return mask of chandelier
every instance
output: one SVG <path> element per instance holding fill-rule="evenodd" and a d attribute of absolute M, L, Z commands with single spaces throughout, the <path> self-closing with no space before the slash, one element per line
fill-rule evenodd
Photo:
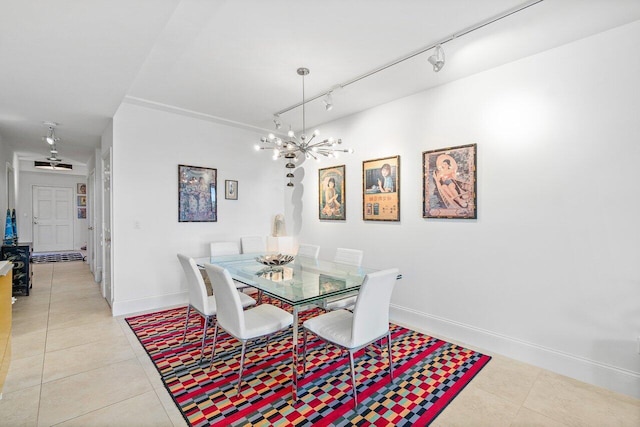
<path fill-rule="evenodd" d="M 42 122 L 47 128 L 47 134 L 41 138 L 48 144 L 50 152 L 50 156 L 46 158 L 47 162 L 39 161 L 34 162 L 35 167 L 41 169 L 47 169 L 56 170 L 60 169 L 67 170 L 72 170 L 72 165 L 68 164 L 62 163 L 62 159 L 58 157 L 58 153 L 56 144 L 60 142 L 60 138 L 56 136 L 55 129 L 58 123 L 54 122 Z"/>
<path fill-rule="evenodd" d="M 294 178 L 293 169 L 297 168 L 296 163 L 302 159 L 309 159 L 320 160 L 321 157 L 336 158 L 340 152 L 353 153 L 353 149 L 345 149 L 337 147 L 342 144 L 342 140 L 331 137 L 324 139 L 318 138 L 320 133 L 317 129 L 309 136 L 306 132 L 305 101 L 305 94 L 304 77 L 309 74 L 309 69 L 305 68 L 298 68 L 296 73 L 302 77 L 302 117 L 303 125 L 301 134 L 296 135 L 294 131 L 290 129 L 287 134 L 287 138 L 283 139 L 271 133 L 266 137 L 262 137 L 259 144 L 254 145 L 256 150 L 273 150 L 273 160 L 284 158 L 287 162 L 285 166 L 289 172 L 285 176 L 290 179 L 286 186 L 294 187 L 292 180 Z M 276 114 L 274 121 L 276 128 L 280 128 L 280 123 Z"/>

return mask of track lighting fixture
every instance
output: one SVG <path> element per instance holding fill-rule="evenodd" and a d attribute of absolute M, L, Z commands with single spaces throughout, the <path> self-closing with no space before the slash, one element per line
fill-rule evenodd
<path fill-rule="evenodd" d="M 276 130 L 278 130 L 281 128 L 282 124 L 282 122 L 281 122 L 278 114 L 275 114 L 273 118 L 274 125 Z"/>
<path fill-rule="evenodd" d="M 435 46 L 434 54 L 428 57 L 428 62 L 432 64 L 434 72 L 438 72 L 444 67 L 445 61 L 445 54 L 442 46 L 439 44 Z"/>
<path fill-rule="evenodd" d="M 326 111 L 330 111 L 333 107 L 332 92 L 328 92 L 325 96 L 323 100 L 323 104 L 325 105 L 325 109 Z"/>

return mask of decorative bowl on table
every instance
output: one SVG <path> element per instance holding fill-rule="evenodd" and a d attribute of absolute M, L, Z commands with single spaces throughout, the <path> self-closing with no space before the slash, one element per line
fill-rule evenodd
<path fill-rule="evenodd" d="M 294 260 L 294 256 L 290 255 L 278 254 L 274 254 L 272 255 L 266 255 L 255 258 L 257 259 L 255 260 L 267 266 L 274 267 L 285 265 L 289 263 Z"/>

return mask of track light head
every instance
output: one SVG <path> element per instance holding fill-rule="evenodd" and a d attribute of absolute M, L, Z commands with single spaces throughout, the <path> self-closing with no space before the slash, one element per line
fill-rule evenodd
<path fill-rule="evenodd" d="M 278 130 L 281 128 L 282 124 L 282 122 L 281 122 L 278 114 L 275 114 L 273 118 L 273 122 L 276 130 Z"/>
<path fill-rule="evenodd" d="M 435 47 L 434 54 L 428 58 L 428 62 L 433 65 L 434 72 L 438 72 L 444 67 L 445 63 L 445 54 L 443 48 L 438 43 Z"/>
<path fill-rule="evenodd" d="M 325 109 L 326 111 L 330 111 L 333 107 L 333 102 L 331 92 L 328 92 L 325 96 L 323 100 L 323 104 L 325 105 Z"/>

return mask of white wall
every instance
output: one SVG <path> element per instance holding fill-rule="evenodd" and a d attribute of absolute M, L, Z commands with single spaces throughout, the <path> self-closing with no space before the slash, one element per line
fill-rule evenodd
<path fill-rule="evenodd" d="M 270 233 L 273 217 L 284 210 L 285 169 L 283 162 L 273 162 L 268 154 L 255 152 L 253 146 L 259 139 L 259 133 L 125 103 L 121 105 L 113 120 L 113 160 L 112 165 L 113 213 L 113 263 L 114 315 L 186 302 L 186 282 L 176 257 L 179 252 L 195 257 L 208 255 L 209 242 L 216 240 L 239 240 L 240 236 L 257 234 L 266 236 Z M 178 164 L 216 168 L 218 173 L 218 221 L 206 223 L 178 223 Z M 238 200 L 224 200 L 224 183 L 225 179 L 238 180 Z"/>
<path fill-rule="evenodd" d="M 638 186 L 640 179 L 640 57 L 637 53 L 640 21 L 319 127 L 324 134 L 342 138 L 346 146 L 355 148 L 356 154 L 319 165 L 346 164 L 347 221 L 319 222 L 317 210 L 317 165 L 305 165 L 300 241 L 322 245 L 321 258 L 331 258 L 337 246 L 365 249 L 364 265 L 379 268 L 398 266 L 404 275 L 393 293 L 393 318 L 410 326 L 521 360 L 640 398 L 640 357 L 637 340 L 640 335 L 640 232 Z M 478 143 L 478 220 L 422 219 L 422 151 L 472 143 Z M 362 221 L 362 160 L 401 155 L 401 221 L 388 223 Z"/>
<path fill-rule="evenodd" d="M 77 219 L 77 197 L 76 187 L 77 183 L 86 183 L 86 177 L 62 173 L 32 172 L 25 171 L 21 161 L 18 201 L 17 215 L 16 219 L 18 231 L 19 240 L 23 242 L 32 242 L 33 230 L 32 223 L 33 209 L 32 192 L 33 186 L 41 186 L 62 187 L 71 188 L 73 196 L 73 217 L 74 231 L 73 248 L 68 248 L 78 250 L 87 243 L 87 219 Z"/>

